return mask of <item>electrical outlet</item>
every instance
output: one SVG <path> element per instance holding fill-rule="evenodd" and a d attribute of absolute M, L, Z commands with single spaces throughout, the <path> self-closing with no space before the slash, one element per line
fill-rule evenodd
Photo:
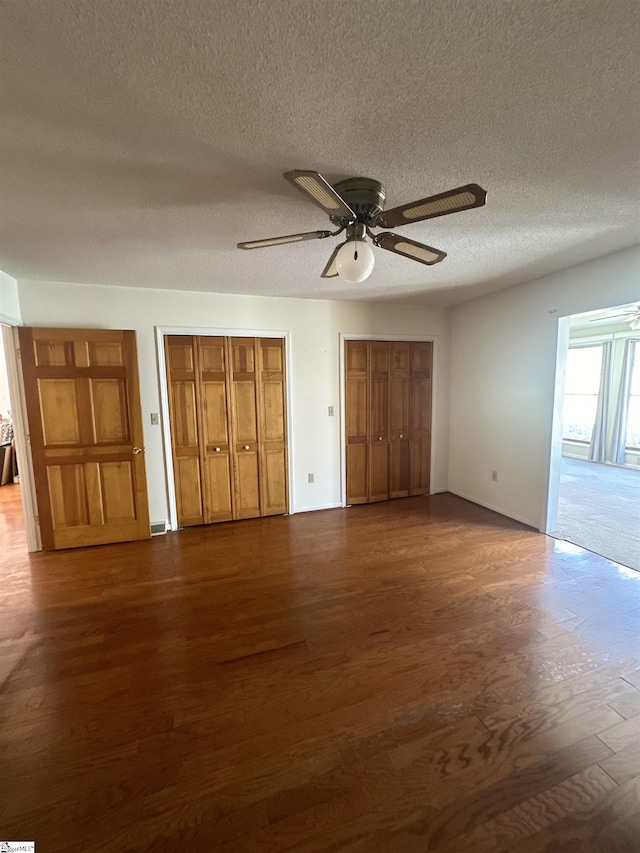
<path fill-rule="evenodd" d="M 315 477 L 314 473 L 308 473 L 308 483 L 314 483 L 315 481 Z"/>
<path fill-rule="evenodd" d="M 498 480 L 498 475 L 497 471 L 492 471 L 491 477 L 492 481 L 497 482 Z"/>
<path fill-rule="evenodd" d="M 329 406 L 328 409 L 328 416 L 330 417 L 334 417 L 335 415 L 335 413 L 334 406 Z"/>
<path fill-rule="evenodd" d="M 153 425 L 159 425 L 159 414 L 157 413 L 151 413 L 150 418 L 152 426 Z"/>

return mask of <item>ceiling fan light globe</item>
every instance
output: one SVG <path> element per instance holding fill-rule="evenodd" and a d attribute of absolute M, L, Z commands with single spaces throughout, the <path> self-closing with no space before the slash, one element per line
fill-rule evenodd
<path fill-rule="evenodd" d="M 348 240 L 338 251 L 335 258 L 335 263 L 338 274 L 342 279 L 350 283 L 359 283 L 367 279 L 373 270 L 375 259 L 371 246 L 363 240 Z"/>

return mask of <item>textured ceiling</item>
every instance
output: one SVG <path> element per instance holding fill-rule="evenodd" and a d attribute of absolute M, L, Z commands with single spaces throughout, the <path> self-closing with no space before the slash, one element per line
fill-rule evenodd
<path fill-rule="evenodd" d="M 13 277 L 312 298 L 381 300 L 450 305 L 628 247 L 639 241 L 640 109 L 640 7 L 636 0 L 409 0 L 353 2 L 321 0 L 0 0 L 2 40 L 0 163 L 2 206 L 0 268 Z M 373 276 L 360 286 L 318 277 L 335 243 L 330 239 L 242 252 L 236 242 L 331 227 L 326 216 L 280 176 L 294 168 L 319 170 L 330 181 L 361 174 L 384 182 L 389 207 L 474 181 L 489 191 L 486 207 L 404 227 L 400 233 L 448 252 L 446 260 L 433 269 L 377 249 Z"/>

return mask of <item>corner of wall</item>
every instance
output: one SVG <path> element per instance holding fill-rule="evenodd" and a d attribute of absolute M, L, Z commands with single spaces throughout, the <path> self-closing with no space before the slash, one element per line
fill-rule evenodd
<path fill-rule="evenodd" d="M 19 290 L 17 280 L 0 270 L 0 322 L 10 325 L 22 325 L 22 321 L 19 300 Z"/>

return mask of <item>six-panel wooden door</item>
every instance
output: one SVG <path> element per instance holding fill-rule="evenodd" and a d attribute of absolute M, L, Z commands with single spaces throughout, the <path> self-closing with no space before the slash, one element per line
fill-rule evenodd
<path fill-rule="evenodd" d="M 283 339 L 169 335 L 165 337 L 174 473 L 179 526 L 186 526 L 285 513 L 288 507 L 284 348 Z"/>
<path fill-rule="evenodd" d="M 134 331 L 31 328 L 21 327 L 18 331 L 42 548 L 49 550 L 150 538 L 150 533 L 135 335 Z"/>
<path fill-rule="evenodd" d="M 347 504 L 364 503 L 428 493 L 430 486 L 431 399 L 432 342 L 354 341 L 345 343 L 345 395 Z"/>

